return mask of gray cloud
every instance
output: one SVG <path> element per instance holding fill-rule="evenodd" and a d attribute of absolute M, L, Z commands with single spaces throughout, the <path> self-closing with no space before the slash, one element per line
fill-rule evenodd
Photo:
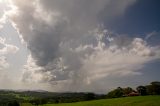
<path fill-rule="evenodd" d="M 131 4 L 135 0 L 131 0 L 129 1 L 123 0 L 117 3 L 109 0 L 103 0 L 99 1 L 95 0 L 90 1 L 78 0 L 67 0 L 69 1 L 63 0 L 60 1 L 56 0 L 39 0 L 31 2 L 28 4 L 26 0 L 22 1 L 18 0 L 14 0 L 15 6 L 17 6 L 17 13 L 11 16 L 12 20 L 16 25 L 16 27 L 23 36 L 24 41 L 27 42 L 27 45 L 30 50 L 32 55 L 36 60 L 38 65 L 43 66 L 47 65 L 47 64 L 55 59 L 59 53 L 57 53 L 59 48 L 59 44 L 68 41 L 66 42 L 73 40 L 75 45 L 71 45 L 76 47 L 80 45 L 80 44 L 89 43 L 86 40 L 92 36 L 88 36 L 86 32 L 96 27 L 98 23 L 98 18 L 97 20 L 99 14 L 106 6 L 109 7 L 113 5 L 116 8 L 112 9 L 108 8 L 114 12 L 109 12 L 108 11 L 107 16 L 114 14 L 124 13 L 123 12 L 127 6 Z M 91 39 L 91 43 L 93 42 Z"/>
<path fill-rule="evenodd" d="M 120 35 L 104 30 L 99 19 L 100 16 L 107 17 L 105 21 L 108 22 L 112 20 L 117 16 L 122 15 L 125 11 L 127 7 L 135 2 L 135 0 L 121 0 L 117 1 L 111 0 L 46 0 L 37 0 L 28 2 L 28 0 L 13 0 L 14 6 L 17 7 L 10 11 L 10 18 L 15 27 L 18 31 L 30 51 L 30 55 L 28 59 L 27 63 L 24 68 L 24 73 L 21 79 L 26 82 L 35 83 L 41 82 L 42 83 L 48 82 L 53 85 L 57 84 L 51 89 L 56 90 L 72 90 L 85 91 L 89 90 L 94 91 L 99 91 L 102 87 L 98 89 L 96 86 L 101 79 L 108 76 L 108 75 L 113 76 L 140 75 L 140 72 L 136 71 L 144 66 L 142 65 L 147 62 L 158 58 L 157 53 L 157 49 L 149 47 L 143 39 L 139 38 L 135 38 L 133 39 L 125 37 L 118 37 L 122 35 Z M 156 50 L 153 54 L 153 49 Z"/>

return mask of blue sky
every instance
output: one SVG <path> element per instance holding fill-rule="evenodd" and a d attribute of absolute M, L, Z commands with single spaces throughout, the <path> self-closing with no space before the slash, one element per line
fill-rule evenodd
<path fill-rule="evenodd" d="M 133 37 L 138 37 L 145 38 L 147 33 L 156 32 L 158 33 L 156 34 L 147 40 L 149 44 L 160 45 L 160 24 L 160 5 L 159 7 L 160 1 L 158 0 L 138 0 L 137 2 L 128 8 L 124 14 L 124 15 L 117 19 L 112 22 L 111 20 L 111 26 L 107 27 L 108 28 L 118 33 L 125 34 L 126 34 Z M 159 58 L 158 60 L 151 62 L 145 65 L 145 68 L 141 71 L 143 71 L 143 76 L 141 77 L 135 77 L 140 81 L 149 82 L 153 80 L 159 80 L 160 71 L 159 73 L 160 66 L 159 65 L 160 63 Z"/>
<path fill-rule="evenodd" d="M 67 1 L 63 0 L 59 1 L 55 0 L 43 0 L 33 1 L 29 3 L 27 0 L 4 0 L 0 0 L 0 77 L 1 88 L 12 89 L 41 89 L 53 91 L 90 91 L 103 93 L 108 91 L 108 90 L 118 86 L 129 86 L 134 87 L 138 85 L 145 84 L 154 81 L 159 81 L 160 57 L 160 15 L 159 8 L 160 0 L 121 0 L 117 1 L 105 0 L 92 0 L 88 2 L 84 0 L 76 0 L 78 1 L 70 0 Z"/>
<path fill-rule="evenodd" d="M 138 0 L 138 1 L 127 9 L 123 16 L 119 17 L 110 23 L 106 25 L 106 27 L 118 33 L 125 34 L 126 34 L 133 37 L 138 37 L 145 38 L 147 34 L 153 32 L 157 32 L 157 34 L 156 34 L 147 40 L 149 44 L 158 45 L 160 45 L 160 23 L 160 1 L 158 0 Z M 143 81 L 146 83 L 151 81 L 154 80 L 159 80 L 160 71 L 159 73 L 160 65 L 159 67 L 160 62 L 159 59 L 157 60 L 146 64 L 144 69 L 142 69 L 143 73 L 143 76 L 139 77 L 136 77 L 136 80 Z"/>
<path fill-rule="evenodd" d="M 149 33 L 153 31 L 155 31 L 159 32 L 160 26 L 160 22 L 159 17 L 160 19 L 159 7 L 160 1 L 158 0 L 140 0 L 138 1 L 127 9 L 123 16 L 118 19 L 114 21 L 110 28 L 115 30 L 115 31 L 119 33 L 136 34 L 144 34 Z"/>

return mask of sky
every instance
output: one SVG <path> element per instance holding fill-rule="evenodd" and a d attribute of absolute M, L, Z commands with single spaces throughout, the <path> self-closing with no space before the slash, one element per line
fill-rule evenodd
<path fill-rule="evenodd" d="M 0 89 L 9 89 L 44 90 L 56 92 L 86 92 L 105 93 L 114 88 L 119 87 L 117 86 L 125 87 L 129 86 L 134 88 L 139 85 L 146 85 L 153 81 L 160 81 L 159 74 L 160 76 L 160 19 L 160 11 L 159 0 L 86 0 L 26 0 L 0 0 Z"/>

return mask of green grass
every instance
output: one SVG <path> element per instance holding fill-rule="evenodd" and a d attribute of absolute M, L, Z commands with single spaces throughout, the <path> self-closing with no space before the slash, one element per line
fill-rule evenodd
<path fill-rule="evenodd" d="M 89 101 L 84 102 L 70 103 L 54 104 L 47 104 L 42 106 L 160 106 L 160 96 L 139 96 L 137 97 L 126 97 L 122 98 L 108 99 L 99 100 Z M 24 104 L 21 106 L 33 106 L 29 104 L 28 104 Z"/>

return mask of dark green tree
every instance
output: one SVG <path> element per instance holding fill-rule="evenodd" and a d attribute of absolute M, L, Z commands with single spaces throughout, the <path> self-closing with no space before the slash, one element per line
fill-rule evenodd
<path fill-rule="evenodd" d="M 47 99 L 43 98 L 44 99 L 40 99 L 40 105 L 48 104 L 47 103 Z"/>
<path fill-rule="evenodd" d="M 139 86 L 136 88 L 139 94 L 142 95 L 147 95 L 147 88 L 144 86 Z"/>
<path fill-rule="evenodd" d="M 154 94 L 159 95 L 160 95 L 160 82 L 156 81 L 155 82 L 151 82 L 152 87 L 153 91 Z"/>
<path fill-rule="evenodd" d="M 95 99 L 95 94 L 93 93 L 87 93 L 86 96 L 86 100 L 91 100 Z"/>
<path fill-rule="evenodd" d="M 20 106 L 20 104 L 16 101 L 11 101 L 6 105 L 9 106 Z"/>
<path fill-rule="evenodd" d="M 160 95 L 160 82 L 154 81 L 156 82 L 151 82 L 151 84 L 146 86 L 147 90 L 147 94 L 152 95 Z"/>
<path fill-rule="evenodd" d="M 126 87 L 128 88 L 123 88 L 123 91 L 124 95 L 127 95 L 134 91 L 131 87 Z"/>
<path fill-rule="evenodd" d="M 118 87 L 118 88 L 108 93 L 107 96 L 109 98 L 115 98 L 122 97 L 124 95 L 123 90 L 121 87 Z"/>

